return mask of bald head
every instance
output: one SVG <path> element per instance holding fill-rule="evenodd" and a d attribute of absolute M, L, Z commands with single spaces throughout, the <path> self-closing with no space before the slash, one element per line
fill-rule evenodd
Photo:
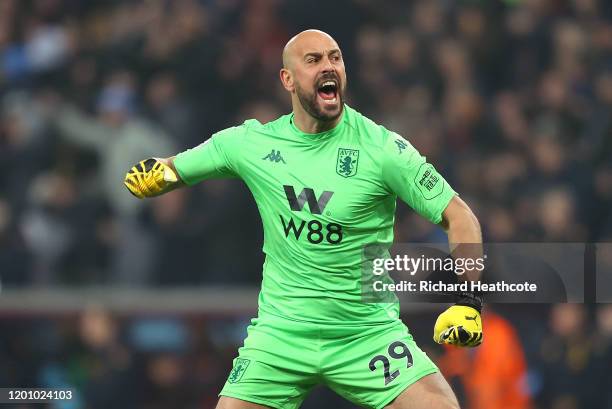
<path fill-rule="evenodd" d="M 280 78 L 284 88 L 292 95 L 292 104 L 297 121 L 306 118 L 323 126 L 328 126 L 338 120 L 343 109 L 343 97 L 346 85 L 346 74 L 342 54 L 336 41 L 328 34 L 319 30 L 310 29 L 302 32 L 290 39 L 284 48 L 282 56 L 283 60 L 283 67 L 280 71 Z"/>
<path fill-rule="evenodd" d="M 299 33 L 290 39 L 285 46 L 282 53 L 283 67 L 289 69 L 290 69 L 292 64 L 296 57 L 299 57 L 304 54 L 309 47 L 311 48 L 322 43 L 326 43 L 334 48 L 339 49 L 338 45 L 334 39 L 328 34 L 320 30 L 314 29 L 308 29 Z"/>

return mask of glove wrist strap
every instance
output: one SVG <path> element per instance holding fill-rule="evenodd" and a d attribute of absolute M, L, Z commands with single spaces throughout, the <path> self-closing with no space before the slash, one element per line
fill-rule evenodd
<path fill-rule="evenodd" d="M 471 307 L 478 311 L 480 314 L 482 311 L 484 299 L 483 295 L 480 293 L 465 291 L 455 293 L 456 301 L 456 305 L 466 306 Z"/>

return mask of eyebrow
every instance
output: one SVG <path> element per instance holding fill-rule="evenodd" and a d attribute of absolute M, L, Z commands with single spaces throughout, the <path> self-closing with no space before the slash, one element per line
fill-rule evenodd
<path fill-rule="evenodd" d="M 304 55 L 304 59 L 311 56 L 316 57 L 320 57 L 324 54 L 320 52 L 309 52 Z M 332 49 L 327 53 L 328 55 L 336 53 L 341 54 L 341 53 L 340 49 Z"/>

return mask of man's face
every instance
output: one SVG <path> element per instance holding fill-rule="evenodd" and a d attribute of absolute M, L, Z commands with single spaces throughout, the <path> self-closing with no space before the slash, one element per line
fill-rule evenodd
<path fill-rule="evenodd" d="M 304 110 L 317 120 L 324 121 L 331 121 L 339 117 L 342 112 L 344 100 L 344 94 L 346 87 L 346 76 L 344 64 L 341 52 L 335 41 L 327 36 L 314 34 L 300 40 L 295 46 L 290 67 L 293 79 L 296 94 Z"/>

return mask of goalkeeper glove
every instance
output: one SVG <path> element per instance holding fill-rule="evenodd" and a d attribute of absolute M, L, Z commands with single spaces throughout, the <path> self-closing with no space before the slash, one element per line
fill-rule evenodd
<path fill-rule="evenodd" d="M 481 313 L 483 302 L 482 296 L 477 295 L 469 292 L 463 292 L 459 294 L 457 303 L 446 310 L 439 316 L 435 324 L 433 337 L 434 341 L 440 344 L 447 344 L 465 347 L 475 347 L 481 344 L 483 340 Z"/>
<path fill-rule="evenodd" d="M 141 161 L 132 167 L 125 177 L 124 184 L 132 194 L 140 199 L 147 197 L 151 197 L 159 195 L 166 192 L 170 186 L 178 181 L 178 179 L 174 171 L 169 167 L 156 158 L 151 158 Z"/>

